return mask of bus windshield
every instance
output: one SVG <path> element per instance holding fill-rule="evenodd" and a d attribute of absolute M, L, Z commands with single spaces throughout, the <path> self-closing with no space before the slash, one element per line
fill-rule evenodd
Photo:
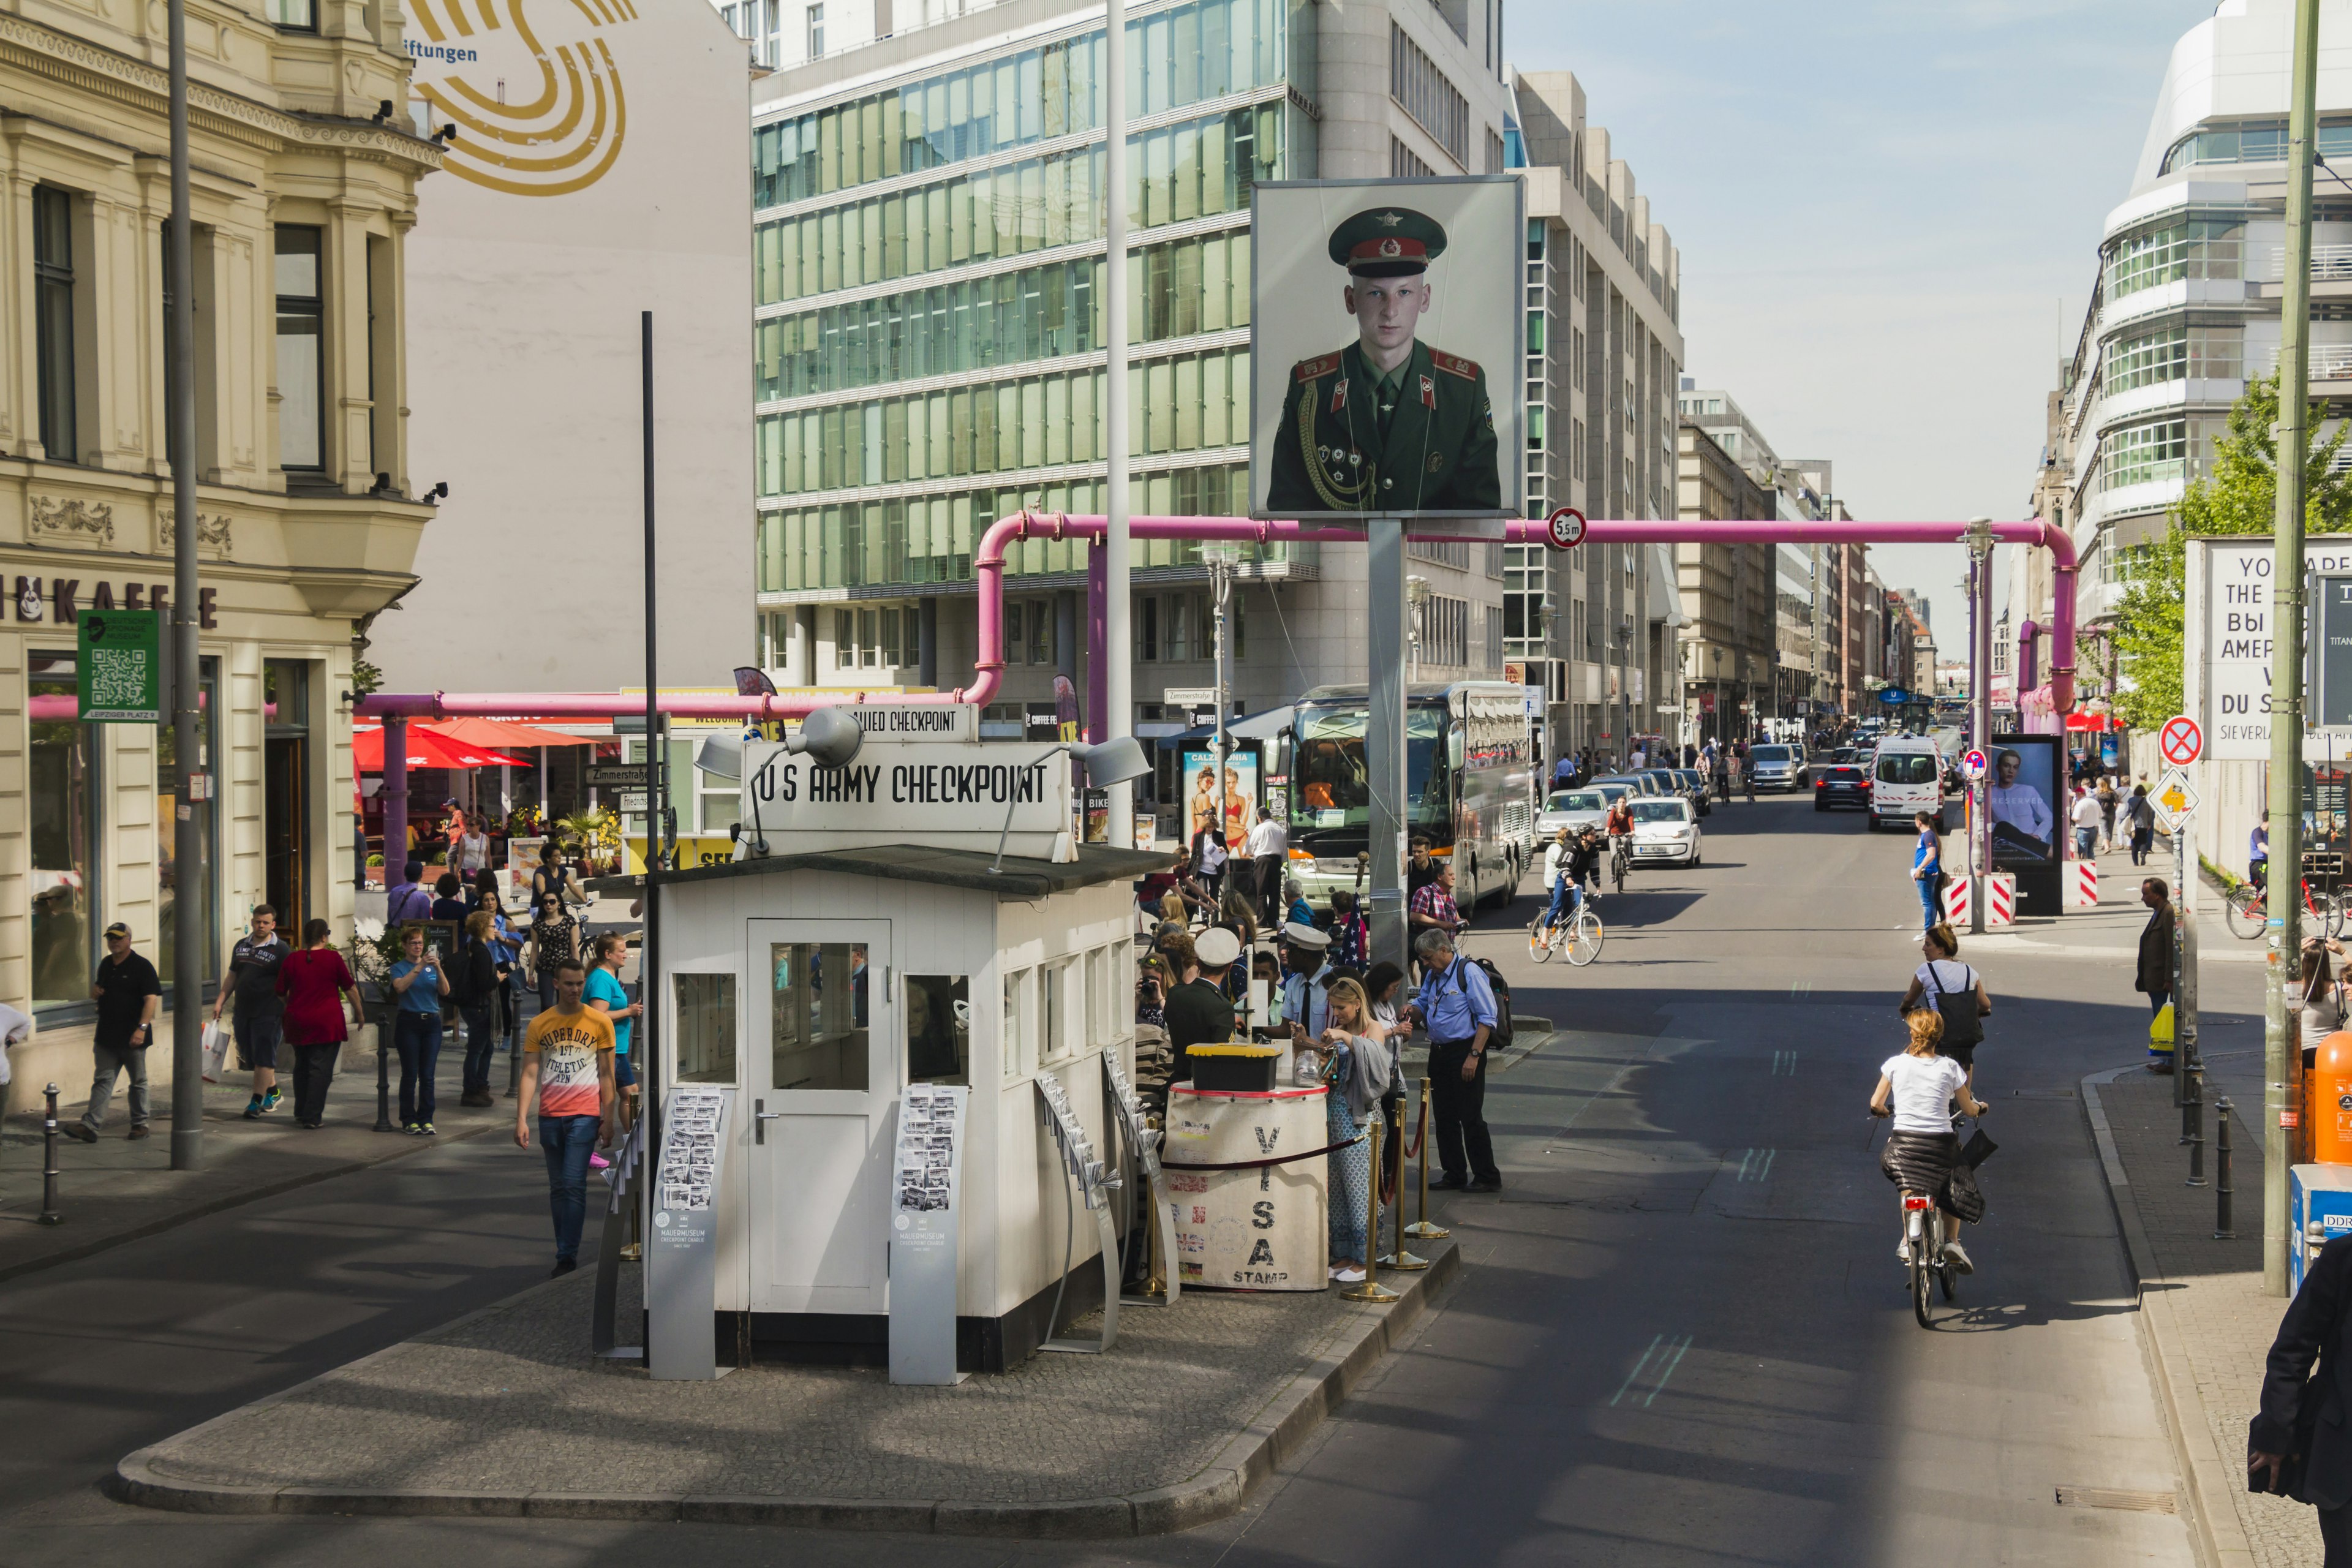
<path fill-rule="evenodd" d="M 1369 799 L 1363 748 L 1369 710 L 1360 705 L 1299 708 L 1296 720 L 1291 823 L 1297 829 L 1364 828 L 1369 822 Z M 1447 717 L 1440 708 L 1409 706 L 1406 714 L 1406 784 L 1411 825 L 1444 826 L 1451 819 L 1445 769 L 1437 766 Z"/>

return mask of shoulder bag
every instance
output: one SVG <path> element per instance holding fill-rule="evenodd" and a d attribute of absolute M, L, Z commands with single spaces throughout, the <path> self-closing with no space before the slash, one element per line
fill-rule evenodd
<path fill-rule="evenodd" d="M 1932 961 L 1924 964 L 1928 998 L 1944 1023 L 1943 1041 L 1946 1045 L 1974 1046 L 1984 1039 L 1981 1017 L 1978 1011 L 1973 971 L 1963 964 L 1964 989 L 1955 992 L 1943 990 L 1937 971 L 1937 962 Z"/>

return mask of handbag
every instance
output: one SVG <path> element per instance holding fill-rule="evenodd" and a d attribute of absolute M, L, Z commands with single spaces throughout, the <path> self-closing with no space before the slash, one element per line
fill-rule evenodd
<path fill-rule="evenodd" d="M 1971 1172 L 1982 1164 L 1999 1147 L 1984 1131 L 1979 1123 L 1960 1151 L 1960 1161 Z"/>

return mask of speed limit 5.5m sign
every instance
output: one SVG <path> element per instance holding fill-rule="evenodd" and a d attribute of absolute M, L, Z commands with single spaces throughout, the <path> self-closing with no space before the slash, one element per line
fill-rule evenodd
<path fill-rule="evenodd" d="M 2187 715 L 2174 715 L 2162 726 L 2159 736 L 2159 748 L 2164 760 L 2174 766 L 2186 766 L 2196 762 L 2203 750 L 2203 731 L 2196 721 Z"/>

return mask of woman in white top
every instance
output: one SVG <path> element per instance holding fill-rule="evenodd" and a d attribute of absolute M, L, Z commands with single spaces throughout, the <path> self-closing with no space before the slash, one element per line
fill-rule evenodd
<path fill-rule="evenodd" d="M 1927 930 L 1922 938 L 1923 963 L 1915 973 L 1897 1011 L 1906 1016 L 1922 1007 L 1944 1015 L 1944 1000 L 1973 996 L 1977 1017 L 1988 1016 L 1992 1009 L 1980 974 L 1967 964 L 1957 962 L 1958 938 L 1948 922 L 1939 921 Z M 1969 1088 L 1973 1087 L 1973 1053 L 1983 1034 L 1979 1025 L 1975 1032 L 1979 1038 L 1963 1043 L 1948 1037 L 1939 1043 L 1939 1054 L 1958 1062 L 1967 1072 Z"/>
<path fill-rule="evenodd" d="M 1882 1171 L 1907 1194 L 1924 1194 L 1941 1204 L 1951 1173 L 1960 1161 L 1960 1144 L 1952 1124 L 1951 1107 L 1957 1102 L 1970 1114 L 1980 1116 L 1988 1107 L 1969 1091 L 1967 1072 L 1958 1062 L 1937 1052 L 1944 1024 L 1937 1013 L 1924 1008 L 1908 1016 L 1910 1040 L 1904 1052 L 1885 1061 L 1869 1108 L 1874 1115 L 1893 1115 L 1893 1125 L 1881 1162 Z M 1973 1273 L 1973 1264 L 1957 1240 L 1960 1221 L 1958 1215 L 1945 1211 L 1944 1255 L 1961 1273 Z M 1898 1242 L 1898 1258 L 1909 1262 L 1908 1237 Z"/>
<path fill-rule="evenodd" d="M 2314 1066 L 2316 1047 L 2330 1035 L 2345 1028 L 2346 999 L 2344 980 L 2334 975 L 2331 954 L 2340 959 L 2345 950 L 2334 940 L 2315 937 L 2304 941 L 2301 993 L 2301 1042 L 2304 1067 L 2308 1069 Z"/>
<path fill-rule="evenodd" d="M 488 867 L 489 857 L 489 837 L 480 820 L 467 822 L 466 830 L 457 839 L 456 847 L 457 868 L 469 884 L 479 872 Z"/>

